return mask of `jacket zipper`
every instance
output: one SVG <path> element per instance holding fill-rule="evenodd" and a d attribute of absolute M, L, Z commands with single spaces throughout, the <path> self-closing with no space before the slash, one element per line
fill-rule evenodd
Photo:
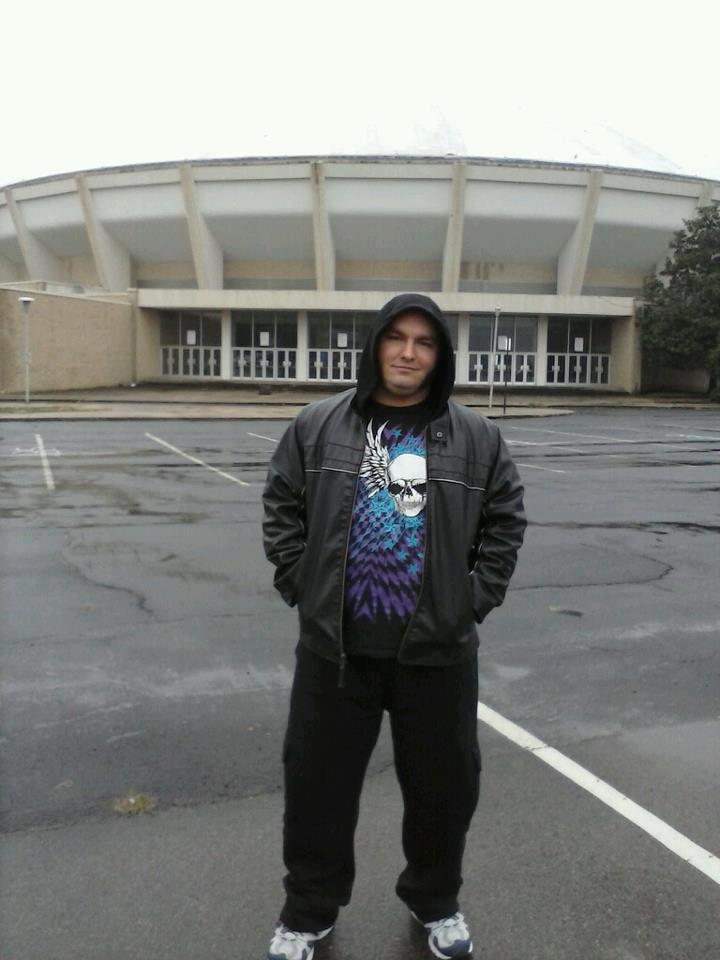
<path fill-rule="evenodd" d="M 354 477 L 354 490 L 352 504 L 347 528 L 345 546 L 343 557 L 343 569 L 341 585 L 341 592 L 339 618 L 339 627 L 340 659 L 339 666 L 338 687 L 342 689 L 345 685 L 345 673 L 347 658 L 344 648 L 343 625 L 344 603 L 347 558 L 357 493 L 359 473 L 362 466 L 362 456 Z"/>
<path fill-rule="evenodd" d="M 420 585 L 417 596 L 417 602 L 414 610 L 409 619 L 405 630 L 401 639 L 397 657 L 398 662 L 402 662 L 401 657 L 403 647 L 414 620 L 418 608 L 420 604 L 425 577 L 426 562 L 430 529 L 430 512 L 429 507 L 431 486 L 428 482 L 427 493 L 425 523 L 425 531 Z M 425 429 L 426 460 L 427 468 L 429 474 L 429 424 Z"/>

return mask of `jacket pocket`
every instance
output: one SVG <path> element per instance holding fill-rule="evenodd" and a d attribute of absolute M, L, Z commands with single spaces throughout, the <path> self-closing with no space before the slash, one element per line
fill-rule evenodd
<path fill-rule="evenodd" d="M 276 569 L 274 580 L 274 585 L 283 599 L 290 607 L 294 607 L 297 603 L 301 593 L 301 579 L 303 563 L 306 557 L 307 549 L 305 549 L 298 559 L 290 565 L 281 569 Z"/>
<path fill-rule="evenodd" d="M 475 619 L 478 624 L 483 622 L 486 617 L 495 606 L 495 605 L 487 596 L 483 590 L 480 581 L 479 576 L 476 571 L 472 571 L 469 575 L 471 593 L 472 597 L 472 606 Z"/>

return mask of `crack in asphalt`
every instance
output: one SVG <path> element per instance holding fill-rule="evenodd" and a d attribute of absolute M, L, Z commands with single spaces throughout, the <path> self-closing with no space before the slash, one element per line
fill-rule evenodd
<path fill-rule="evenodd" d="M 148 597 L 140 592 L 129 587 L 125 587 L 112 583 L 107 583 L 90 575 L 83 567 L 80 561 L 75 560 L 69 550 L 78 544 L 72 543 L 72 538 L 68 537 L 66 547 L 60 550 L 59 555 L 66 565 L 85 581 L 94 585 L 129 595 L 134 599 L 136 607 L 148 616 L 150 620 L 154 619 L 154 611 L 148 604 Z"/>
<path fill-rule="evenodd" d="M 621 586 L 629 584 L 643 584 L 661 581 L 669 575 L 675 569 L 672 565 L 663 563 L 654 558 L 642 557 L 642 558 L 665 568 L 660 573 L 639 577 L 629 578 L 626 573 L 617 579 L 585 580 L 574 583 L 559 583 L 545 582 L 538 584 L 519 585 L 513 586 L 512 581 L 508 589 L 508 593 L 547 589 L 562 590 L 610 586 Z"/>

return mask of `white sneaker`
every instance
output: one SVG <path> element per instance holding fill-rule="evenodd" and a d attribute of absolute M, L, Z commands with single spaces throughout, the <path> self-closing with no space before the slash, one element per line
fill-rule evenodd
<path fill-rule="evenodd" d="M 333 930 L 332 926 L 317 933 L 291 931 L 283 923 L 276 927 L 267 956 L 267 960 L 312 960 L 314 953 L 314 943 L 328 935 Z"/>
<path fill-rule="evenodd" d="M 443 960 L 453 960 L 468 957 L 472 954 L 473 946 L 469 930 L 462 913 L 456 913 L 452 916 L 441 920 L 425 923 L 411 910 L 411 915 L 429 931 L 428 944 L 433 954 Z"/>

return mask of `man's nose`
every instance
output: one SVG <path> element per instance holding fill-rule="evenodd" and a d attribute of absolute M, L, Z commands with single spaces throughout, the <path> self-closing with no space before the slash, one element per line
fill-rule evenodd
<path fill-rule="evenodd" d="M 413 341 L 409 339 L 406 339 L 403 344 L 402 356 L 406 358 L 410 359 L 414 358 L 415 354 L 415 345 Z"/>

